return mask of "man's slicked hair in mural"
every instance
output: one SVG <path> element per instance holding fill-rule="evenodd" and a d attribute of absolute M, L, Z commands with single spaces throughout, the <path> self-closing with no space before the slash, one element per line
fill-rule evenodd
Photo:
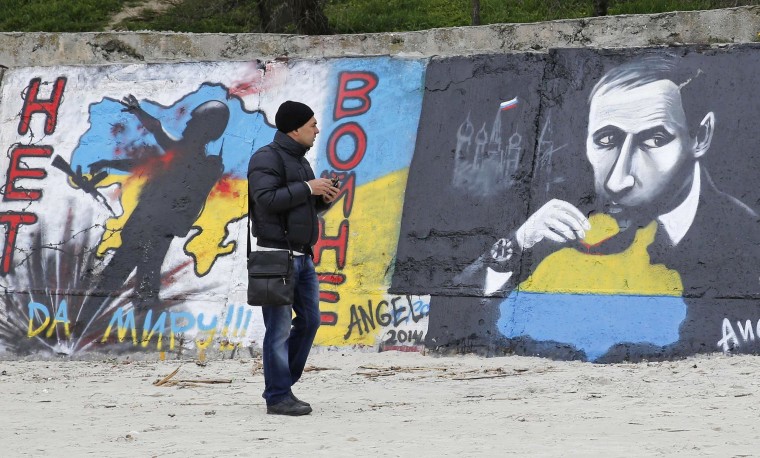
<path fill-rule="evenodd" d="M 643 56 L 615 67 L 605 73 L 594 86 L 588 97 L 589 106 L 595 97 L 613 89 L 637 88 L 653 82 L 665 80 L 673 82 L 679 89 L 682 104 L 691 136 L 696 136 L 700 118 L 709 112 L 709 100 L 704 94 L 700 92 L 695 83 L 697 79 L 706 77 L 701 69 L 693 70 L 679 65 L 679 58 L 671 54 L 654 54 Z"/>

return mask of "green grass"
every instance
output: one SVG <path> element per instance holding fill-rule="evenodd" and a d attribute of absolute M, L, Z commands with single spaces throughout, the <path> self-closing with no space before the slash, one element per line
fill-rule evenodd
<path fill-rule="evenodd" d="M 471 0 L 330 0 L 326 8 L 326 12 L 331 26 L 336 33 L 354 33 L 417 30 L 439 27 L 471 25 Z M 593 15 L 593 0 L 481 0 L 481 24 L 502 23 L 520 23 L 586 17 Z M 609 0 L 609 14 L 636 14 L 721 8 L 748 5 L 760 5 L 760 0 Z"/>
<path fill-rule="evenodd" d="M 205 33 L 235 33 L 256 32 L 260 30 L 260 24 L 255 5 L 255 0 L 184 0 L 179 4 L 159 13 L 149 10 L 139 18 L 122 21 L 118 26 L 127 30 L 148 30 Z"/>
<path fill-rule="evenodd" d="M 0 31 L 8 31 L 31 32 L 37 31 L 60 32 L 72 32 L 96 30 L 102 30 L 108 23 L 112 15 L 117 13 L 126 5 L 131 4 L 132 0 L 0 0 Z"/>
<path fill-rule="evenodd" d="M 689 1 L 679 0 L 639 0 L 635 1 L 614 1 L 615 7 L 610 9 L 610 14 L 631 14 L 654 13 L 673 11 L 690 11 L 753 5 L 760 5 L 760 0 L 736 1 L 738 0 L 693 0 Z"/>
<path fill-rule="evenodd" d="M 429 0 L 422 2 L 411 0 L 332 0 L 325 10 L 331 25 L 337 33 L 349 33 L 418 30 L 438 27 L 461 26 L 471 25 L 470 0 Z M 579 0 L 515 0 L 511 1 L 497 0 L 481 0 L 481 24 L 508 22 L 532 22 L 555 19 L 584 17 L 592 14 L 592 2 Z"/>
<path fill-rule="evenodd" d="M 419 30 L 432 28 L 471 25 L 470 0 L 326 0 L 325 12 L 334 33 L 362 33 Z M 129 5 L 139 4 L 142 0 L 0 0 L 0 31 L 36 31 L 67 32 L 103 30 L 112 15 Z M 262 31 L 254 0 L 177 0 L 177 5 L 161 12 L 147 11 L 140 17 L 127 20 L 117 26 L 122 29 L 191 32 L 215 32 L 238 33 Z M 592 16 L 594 0 L 481 0 L 481 23 L 519 23 Z M 609 0 L 609 14 L 634 14 L 721 8 L 748 5 L 760 5 L 760 0 Z"/>
<path fill-rule="evenodd" d="M 655 13 L 663 13 L 669 11 L 685 11 L 708 10 L 719 8 L 730 8 L 738 6 L 756 5 L 760 5 L 760 0 L 749 0 L 745 1 L 729 0 L 694 0 L 690 1 L 668 0 L 639 0 L 635 1 L 620 1 L 614 2 L 615 7 L 610 9 L 610 14 L 632 14 Z"/>

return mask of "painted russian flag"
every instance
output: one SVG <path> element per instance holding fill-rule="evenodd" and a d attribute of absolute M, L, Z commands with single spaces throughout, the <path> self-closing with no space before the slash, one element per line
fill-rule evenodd
<path fill-rule="evenodd" d="M 508 101 L 502 102 L 500 105 L 500 109 L 501 111 L 505 111 L 513 108 L 517 106 L 518 104 L 518 98 L 516 97 Z"/>

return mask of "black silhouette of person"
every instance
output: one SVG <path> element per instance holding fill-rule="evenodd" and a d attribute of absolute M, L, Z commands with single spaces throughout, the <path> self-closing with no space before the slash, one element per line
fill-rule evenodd
<path fill-rule="evenodd" d="M 224 172 L 221 150 L 219 155 L 206 155 L 207 144 L 221 137 L 227 126 L 230 115 L 228 107 L 222 102 L 214 100 L 202 103 L 192 111 L 181 138 L 174 138 L 164 130 L 161 122 L 143 110 L 134 95 L 129 95 L 120 102 L 126 107 L 122 110 L 134 114 L 147 131 L 153 135 L 163 154 L 157 150 L 139 157 L 109 160 L 99 160 L 90 164 L 90 172 L 95 173 L 105 168 L 109 168 L 143 174 L 147 179 L 139 194 L 135 208 L 121 230 L 121 243 L 96 282 L 95 295 L 107 296 L 121 290 L 131 273 L 136 270 L 135 280 L 136 308 L 140 311 L 157 304 L 161 282 L 160 269 L 173 238 L 186 236 L 199 216 L 210 192 Z M 76 322 L 87 324 L 98 313 L 105 299 L 84 304 Z"/>

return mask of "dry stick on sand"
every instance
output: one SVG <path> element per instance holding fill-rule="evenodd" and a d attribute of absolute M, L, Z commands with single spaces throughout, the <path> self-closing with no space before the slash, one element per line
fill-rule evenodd
<path fill-rule="evenodd" d="M 371 377 L 389 376 L 396 375 L 396 371 L 384 371 L 380 372 L 357 372 L 353 375 L 362 375 L 366 377 L 373 378 Z"/>
<path fill-rule="evenodd" d="M 451 380 L 469 380 L 482 379 L 499 378 L 513 376 L 518 375 L 520 374 L 497 374 L 495 375 L 474 376 L 468 377 L 452 377 Z"/>
<path fill-rule="evenodd" d="M 329 371 L 327 370 L 341 370 L 340 368 L 324 367 L 309 366 L 303 369 L 304 372 Z"/>
<path fill-rule="evenodd" d="M 517 368 L 513 369 L 514 373 L 505 373 L 502 368 L 496 368 L 495 370 L 487 369 L 484 371 L 485 373 L 492 372 L 498 372 L 494 374 L 478 376 L 468 376 L 464 377 L 460 374 L 459 376 L 451 377 L 452 380 L 469 380 L 482 379 L 499 378 L 513 376 L 521 375 L 527 373 L 528 369 Z"/>
<path fill-rule="evenodd" d="M 193 386 L 200 386 L 197 384 L 228 384 L 232 383 L 232 379 L 195 379 L 197 380 L 187 379 L 171 380 L 180 370 L 181 366 L 180 366 L 168 375 L 162 379 L 154 381 L 153 384 L 156 386 L 174 386 L 180 384 L 189 384 Z"/>
<path fill-rule="evenodd" d="M 395 366 L 388 366 L 388 367 L 369 365 L 363 365 L 358 368 L 370 371 L 368 372 L 355 372 L 355 375 L 362 375 L 369 378 L 372 378 L 384 376 L 391 376 L 400 373 L 410 373 L 418 371 L 426 372 L 435 371 L 447 372 L 452 368 L 444 367 L 410 366 L 409 367 Z M 454 373 L 448 372 L 449 377 L 457 375 Z M 474 372 L 478 370 L 476 369 L 471 371 Z"/>
<path fill-rule="evenodd" d="M 434 367 L 416 366 L 408 367 L 394 366 L 386 367 L 366 365 L 359 366 L 360 369 L 364 369 L 382 371 L 394 371 L 401 372 L 422 371 L 435 370 L 446 371 L 450 368 L 442 367 Z"/>
<path fill-rule="evenodd" d="M 514 373 L 506 373 L 504 368 L 498 367 L 499 368 L 474 369 L 456 372 L 450 372 L 438 376 L 448 378 L 455 380 L 468 380 L 498 378 L 519 375 L 529 371 L 529 369 L 521 368 L 513 368 Z M 411 367 L 391 366 L 387 367 L 367 365 L 361 365 L 358 369 L 365 369 L 371 372 L 355 372 L 355 375 L 361 375 L 370 378 L 395 375 L 398 373 L 407 373 L 417 371 L 438 371 L 447 372 L 452 368 L 444 367 L 429 367 L 421 366 Z M 475 372 L 480 372 L 485 375 L 464 376 L 464 374 Z"/>
<path fill-rule="evenodd" d="M 162 379 L 154 381 L 153 385 L 157 386 L 161 386 L 165 384 L 174 376 L 178 373 L 181 367 L 180 365 L 177 369 L 176 369 L 171 373 Z"/>

